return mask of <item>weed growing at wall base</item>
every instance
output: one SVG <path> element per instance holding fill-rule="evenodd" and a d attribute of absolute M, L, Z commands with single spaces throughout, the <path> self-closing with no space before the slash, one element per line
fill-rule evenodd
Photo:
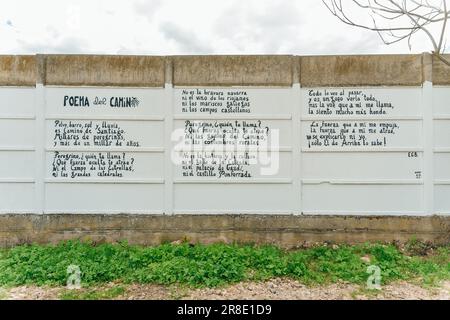
<path fill-rule="evenodd" d="M 117 281 L 128 283 L 180 284 L 196 287 L 213 287 L 248 280 L 264 280 L 276 277 L 290 277 L 310 285 L 331 283 L 341 281 L 364 285 L 368 279 L 367 268 L 372 265 L 379 266 L 381 274 L 381 285 L 397 280 L 419 279 L 426 284 L 433 284 L 441 280 L 450 280 L 450 245 L 435 249 L 432 254 L 425 256 L 401 250 L 393 245 L 377 244 L 351 245 L 322 245 L 304 249 L 286 251 L 274 246 L 234 245 L 220 244 L 207 245 L 182 243 L 178 245 L 167 244 L 151 247 L 136 246 L 125 243 L 95 245 L 88 242 L 69 241 L 53 245 L 24 245 L 0 251 L 0 286 L 14 286 L 30 284 L 64 286 L 67 282 L 67 268 L 71 265 L 79 266 L 82 287 Z"/>

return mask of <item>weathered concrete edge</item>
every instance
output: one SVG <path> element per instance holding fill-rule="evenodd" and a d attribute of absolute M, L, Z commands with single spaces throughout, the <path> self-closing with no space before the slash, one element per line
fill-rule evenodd
<path fill-rule="evenodd" d="M 35 86 L 37 81 L 36 64 L 36 56 L 30 55 L 0 55 L 0 86 Z"/>
<path fill-rule="evenodd" d="M 122 55 L 39 55 L 45 64 L 44 73 L 41 77 L 43 84 L 48 85 L 79 86 L 107 86 L 130 87 L 164 87 L 165 81 L 165 72 L 166 58 L 163 56 L 144 56 Z"/>
<path fill-rule="evenodd" d="M 369 241 L 378 241 L 387 242 L 396 241 L 405 242 L 414 238 L 420 240 L 443 244 L 450 244 L 450 216 L 411 217 L 401 216 L 316 216 L 230 215 L 133 215 L 123 214 L 119 215 L 51 214 L 47 215 L 31 214 L 9 214 L 0 216 L 0 246 L 5 247 L 28 243 L 53 243 L 64 240 L 79 239 L 107 242 L 126 240 L 130 243 L 152 245 L 168 241 L 185 240 L 204 243 L 222 242 L 255 243 L 269 243 L 291 248 L 306 242 L 316 242 L 327 241 L 339 243 L 359 243 Z"/>
<path fill-rule="evenodd" d="M 343 86 L 420 86 L 425 81 L 432 81 L 437 85 L 450 85 L 450 67 L 426 53 L 414 55 L 371 55 L 325 56 L 263 55 L 244 56 L 240 55 L 176 56 L 86 55 L 0 55 L 0 86 L 33 86 L 37 83 L 48 85 L 75 86 L 153 87 L 162 87 L 167 83 L 172 83 L 176 86 L 287 86 L 300 82 L 303 87 Z M 450 55 L 444 55 L 449 60 Z"/>
<path fill-rule="evenodd" d="M 207 55 L 203 56 L 175 56 L 171 57 L 173 64 L 173 84 L 176 86 L 284 86 L 289 87 L 298 82 L 298 78 L 294 80 L 295 74 L 295 64 L 298 63 L 298 57 L 290 55 Z"/>
<path fill-rule="evenodd" d="M 432 80 L 434 85 L 450 85 L 450 66 L 441 61 L 437 57 L 433 56 L 432 65 Z M 446 54 L 442 56 L 446 59 L 446 60 L 450 62 L 450 54 Z"/>
<path fill-rule="evenodd" d="M 421 54 L 415 55 L 350 55 L 328 56 L 307 56 L 301 57 L 301 65 L 300 82 L 303 87 L 327 87 L 380 86 L 421 86 L 424 80 L 423 75 L 423 59 Z"/>

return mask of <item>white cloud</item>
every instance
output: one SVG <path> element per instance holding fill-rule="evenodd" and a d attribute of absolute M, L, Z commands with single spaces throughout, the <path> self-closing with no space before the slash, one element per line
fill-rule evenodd
<path fill-rule="evenodd" d="M 35 53 L 46 53 L 50 54 L 57 53 L 91 53 L 85 49 L 85 42 L 83 39 L 67 37 L 58 40 L 46 41 L 38 42 L 40 41 L 28 41 L 20 39 L 18 40 L 18 44 L 24 52 Z"/>
<path fill-rule="evenodd" d="M 319 0 L 314 0 L 149 0 L 39 0 L 1 0 L 0 8 L 0 37 L 2 41 L 0 53 L 58 53 L 157 54 L 337 54 L 394 53 L 409 53 L 408 44 L 402 43 L 388 47 L 384 45 L 375 33 L 344 25 L 329 13 Z M 419 36 L 414 43 L 413 52 L 423 52 L 431 49 L 425 38 Z"/>
<path fill-rule="evenodd" d="M 160 25 L 160 30 L 165 38 L 169 41 L 174 41 L 179 51 L 189 54 L 202 54 L 209 53 L 213 51 L 206 42 L 202 41 L 198 38 L 194 32 L 187 31 L 182 26 L 178 26 L 171 22 L 167 22 Z"/>
<path fill-rule="evenodd" d="M 136 15 L 141 15 L 143 16 L 150 21 L 151 21 L 162 5 L 163 4 L 161 0 L 136 0 L 133 5 L 135 10 Z"/>

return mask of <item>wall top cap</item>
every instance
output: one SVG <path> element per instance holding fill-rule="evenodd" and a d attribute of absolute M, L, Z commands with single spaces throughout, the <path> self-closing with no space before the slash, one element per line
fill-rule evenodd
<path fill-rule="evenodd" d="M 37 77 L 36 76 L 36 56 L 30 55 L 0 55 L 0 86 L 35 86 Z"/>
<path fill-rule="evenodd" d="M 0 55 L 0 86 L 34 86 L 38 83 L 59 86 L 100 86 L 123 87 L 163 87 L 167 83 L 172 83 L 176 86 L 234 86 L 289 87 L 298 82 L 304 87 L 387 86 L 420 86 L 426 80 L 432 80 L 435 85 L 450 85 L 450 68 L 438 59 L 424 54 L 382 55 L 337 55 L 315 56 L 273 55 L 197 55 L 151 56 L 133 55 L 40 54 L 36 55 Z M 445 56 L 450 60 L 450 55 Z"/>
<path fill-rule="evenodd" d="M 301 85 L 306 87 L 325 86 L 398 86 L 419 86 L 423 83 L 422 60 L 422 55 L 344 55 L 342 56 L 313 56 L 301 57 L 301 66 L 300 81 Z"/>
<path fill-rule="evenodd" d="M 293 62 L 298 61 L 294 56 L 282 55 L 209 55 L 207 56 L 173 56 L 173 84 L 179 86 L 284 86 L 291 86 L 293 82 Z"/>
<path fill-rule="evenodd" d="M 163 87 L 165 82 L 165 57 L 155 56 L 101 55 L 42 55 L 43 73 L 41 77 L 43 83 L 48 85 L 89 86 L 110 86 L 133 87 Z"/>

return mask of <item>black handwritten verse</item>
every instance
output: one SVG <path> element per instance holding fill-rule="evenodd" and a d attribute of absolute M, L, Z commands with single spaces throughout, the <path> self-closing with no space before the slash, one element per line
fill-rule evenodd
<path fill-rule="evenodd" d="M 186 120 L 184 128 L 184 138 L 185 144 L 206 146 L 219 145 L 224 146 L 228 145 L 237 146 L 261 146 L 263 143 L 267 143 L 270 133 L 270 128 L 263 124 L 262 120 L 227 120 L 205 121 L 194 121 Z"/>
<path fill-rule="evenodd" d="M 110 121 L 77 121 L 71 120 L 67 121 L 61 120 L 55 120 L 54 123 L 53 147 L 60 147 L 78 146 L 89 147 L 140 147 L 140 142 L 126 138 L 126 131 L 120 127 L 118 123 Z"/>
<path fill-rule="evenodd" d="M 390 102 L 382 101 L 376 98 L 373 94 L 362 91 L 364 90 L 338 89 L 312 89 L 308 91 L 307 114 L 313 116 L 328 117 L 338 117 L 342 116 L 343 120 L 330 120 L 312 121 L 307 125 L 306 134 L 307 148 L 322 147 L 387 147 L 389 144 L 390 137 L 396 135 L 400 129 L 400 125 L 398 121 L 386 120 L 387 121 L 379 120 L 350 120 L 352 116 L 358 116 L 358 118 L 387 116 L 394 109 L 394 105 Z"/>
<path fill-rule="evenodd" d="M 191 153 L 185 152 L 182 155 L 182 175 L 185 177 L 214 177 L 219 179 L 224 178 L 250 178 L 253 176 L 248 169 L 251 164 L 256 161 L 256 154 L 251 154 L 248 152 L 235 153 L 217 152 L 213 151 L 209 152 L 205 152 L 195 152 Z"/>
<path fill-rule="evenodd" d="M 55 178 L 68 178 L 72 179 L 81 178 L 97 178 L 110 177 L 123 178 L 127 173 L 134 172 L 135 160 L 132 156 L 124 152 L 84 152 L 54 151 L 53 156 L 51 175 Z M 111 121 L 97 121 L 55 120 L 53 123 L 53 147 L 106 148 L 104 149 L 124 147 L 135 148 L 140 148 L 140 142 L 127 138 L 127 133 L 117 122 Z"/>
<path fill-rule="evenodd" d="M 181 109 L 183 113 L 192 113 L 215 114 L 219 113 L 230 114 L 234 114 L 251 113 L 251 103 L 247 91 L 235 90 L 226 91 L 210 89 L 183 89 L 181 96 Z"/>
<path fill-rule="evenodd" d="M 374 115 L 387 115 L 394 108 L 393 103 L 381 101 L 371 94 L 360 90 L 336 89 L 312 89 L 308 91 L 308 108 L 307 110 L 309 115 L 355 115 L 359 116 Z"/>
<path fill-rule="evenodd" d="M 389 121 L 374 122 L 348 121 L 336 122 L 338 121 L 314 121 L 309 125 L 309 129 L 306 138 L 309 148 L 316 147 L 387 147 L 389 137 L 396 134 L 399 129 L 399 125 L 395 122 Z"/>
<path fill-rule="evenodd" d="M 68 178 L 72 179 L 77 178 L 84 178 L 95 177 L 99 178 L 104 177 L 124 177 L 125 173 L 134 171 L 134 163 L 135 159 L 125 153 L 99 152 L 82 152 L 78 153 L 70 152 L 60 152 L 56 151 L 54 154 L 52 166 L 52 176 L 56 178 Z"/>

